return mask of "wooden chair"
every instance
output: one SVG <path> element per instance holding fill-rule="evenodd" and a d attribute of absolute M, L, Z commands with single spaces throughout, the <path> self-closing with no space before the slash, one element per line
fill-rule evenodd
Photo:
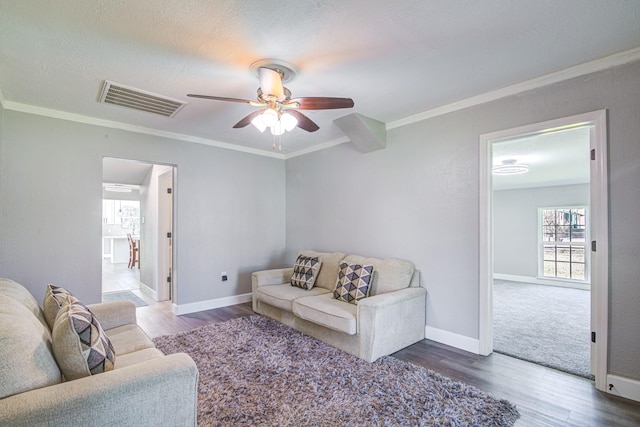
<path fill-rule="evenodd" d="M 137 266 L 139 269 L 139 249 L 136 242 L 132 237 L 131 233 L 127 233 L 128 243 L 129 241 L 130 255 L 128 267 L 130 269 L 131 269 Z"/>

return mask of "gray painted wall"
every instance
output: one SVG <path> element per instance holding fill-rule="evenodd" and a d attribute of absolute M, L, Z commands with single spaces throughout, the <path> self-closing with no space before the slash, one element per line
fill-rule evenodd
<path fill-rule="evenodd" d="M 390 130 L 385 150 L 363 154 L 347 144 L 287 160 L 287 223 L 286 256 L 290 261 L 301 248 L 342 251 L 375 256 L 408 258 L 423 272 L 423 281 L 428 291 L 427 324 L 436 328 L 478 339 L 479 249 L 479 135 L 491 132 L 602 109 L 608 109 L 610 228 L 610 321 L 609 372 L 640 380 L 640 315 L 640 228 L 636 213 L 640 207 L 640 62 L 607 70 Z"/>
<path fill-rule="evenodd" d="M 589 206 L 589 184 L 571 185 L 508 190 L 493 192 L 494 263 L 494 273 L 524 276 L 534 278 L 538 276 L 538 208 L 547 207 L 576 206 Z"/>
<path fill-rule="evenodd" d="M 571 80 L 388 131 L 386 150 L 363 154 L 348 144 L 286 160 L 286 172 L 281 161 L 212 147 L 0 109 L 0 274 L 25 284 L 39 300 L 48 281 L 66 286 L 88 303 L 100 300 L 101 166 L 103 156 L 177 165 L 176 202 L 178 208 L 176 242 L 179 305 L 250 292 L 250 273 L 255 270 L 291 264 L 299 249 L 337 250 L 381 257 L 393 256 L 412 260 L 423 273 L 423 281 L 428 291 L 427 324 L 433 327 L 472 338 L 478 338 L 478 163 L 480 134 L 601 109 L 608 109 L 609 127 L 610 264 L 610 373 L 640 380 L 640 315 L 640 228 L 636 214 L 640 209 L 640 62 Z M 224 284 L 219 283 L 219 272 L 227 270 L 231 279 Z"/>
<path fill-rule="evenodd" d="M 5 110 L 1 112 L 0 159 L 0 276 L 11 278 L 25 285 L 40 300 L 49 282 L 66 287 L 87 303 L 99 302 L 100 298 L 101 276 L 102 158 L 106 156 L 177 165 L 176 202 L 176 273 L 178 277 L 177 304 L 184 304 L 251 292 L 250 273 L 256 270 L 280 265 L 284 246 L 285 220 L 285 169 L 281 160 L 162 138 Z M 222 283 L 219 276 L 222 271 L 229 273 L 229 281 Z"/>

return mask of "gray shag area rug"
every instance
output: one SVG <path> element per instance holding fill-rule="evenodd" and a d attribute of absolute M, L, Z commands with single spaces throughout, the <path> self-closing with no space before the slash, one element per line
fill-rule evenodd
<path fill-rule="evenodd" d="M 272 426 L 371 426 L 512 426 L 519 417 L 514 405 L 505 400 L 499 400 L 476 388 L 452 380 L 424 368 L 387 356 L 373 363 L 366 362 L 263 316 L 256 315 L 209 325 L 174 335 L 154 338 L 155 345 L 166 354 L 181 352 L 188 353 L 196 363 L 200 372 L 199 382 L 198 423 L 204 426 L 236 426 L 249 425 Z"/>
<path fill-rule="evenodd" d="M 102 302 L 125 301 L 130 301 L 134 303 L 138 307 L 143 307 L 149 305 L 145 301 L 140 298 L 130 291 L 119 291 L 115 292 L 102 293 Z"/>
<path fill-rule="evenodd" d="M 590 291 L 501 280 L 494 280 L 493 296 L 494 336 L 494 351 L 545 366 L 587 378 L 593 378 L 590 374 Z"/>

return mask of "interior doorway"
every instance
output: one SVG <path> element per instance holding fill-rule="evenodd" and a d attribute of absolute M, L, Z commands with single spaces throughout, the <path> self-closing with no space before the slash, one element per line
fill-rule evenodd
<path fill-rule="evenodd" d="M 494 349 L 493 323 L 494 311 L 493 284 L 495 279 L 496 253 L 496 227 L 494 212 L 494 166 L 514 167 L 520 165 L 527 165 L 527 159 L 499 159 L 494 153 L 499 153 L 501 144 L 548 135 L 557 135 L 572 131 L 585 133 L 589 140 L 588 149 L 582 154 L 589 162 L 588 210 L 591 224 L 590 235 L 582 236 L 576 232 L 576 246 L 582 245 L 583 257 L 575 256 L 576 265 L 571 265 L 572 250 L 570 237 L 562 235 L 562 244 L 558 245 L 557 234 L 545 244 L 543 212 L 560 212 L 562 219 L 568 211 L 569 224 L 571 228 L 572 209 L 576 207 L 575 226 L 579 226 L 577 216 L 579 204 L 574 202 L 569 206 L 540 206 L 536 210 L 538 243 L 535 247 L 537 264 L 533 282 L 548 280 L 576 283 L 570 276 L 573 267 L 577 273 L 582 267 L 586 274 L 582 277 L 585 287 L 590 281 L 590 319 L 592 335 L 597 338 L 590 346 L 591 371 L 595 376 L 597 389 L 604 390 L 606 385 L 607 308 L 608 300 L 608 234 L 607 211 L 606 136 L 606 111 L 600 111 L 483 135 L 480 139 L 480 215 L 481 219 L 480 236 L 480 320 L 479 336 L 480 353 L 488 356 Z M 555 274 L 561 277 L 545 278 L 547 266 L 551 272 L 551 255 L 554 255 Z M 565 227 L 566 224 L 549 224 L 548 232 L 553 227 Z M 544 173 L 549 179 L 554 176 L 550 170 Z M 580 249 L 576 248 L 574 253 L 581 254 Z M 568 176 L 566 169 L 561 175 Z M 552 245 L 556 253 L 551 253 Z M 536 163 L 530 158 L 529 163 Z M 562 253 L 557 252 L 560 246 Z M 496 165 L 493 160 L 499 160 Z M 590 338 L 588 333 L 585 340 Z"/>
<path fill-rule="evenodd" d="M 587 243 L 589 239 L 590 169 L 589 159 L 590 129 L 586 125 L 501 140 L 492 144 L 492 165 L 493 281 L 493 348 L 496 352 L 587 378 L 591 378 L 590 355 L 590 279 L 589 275 L 590 255 Z"/>
<path fill-rule="evenodd" d="M 132 300 L 139 308 L 153 301 L 164 301 L 172 298 L 175 283 L 173 246 L 175 235 L 173 223 L 174 211 L 173 199 L 174 193 L 175 166 L 157 164 L 126 159 L 103 158 L 103 207 L 111 207 L 103 212 L 102 240 L 103 244 L 103 262 L 102 279 L 103 301 Z"/>

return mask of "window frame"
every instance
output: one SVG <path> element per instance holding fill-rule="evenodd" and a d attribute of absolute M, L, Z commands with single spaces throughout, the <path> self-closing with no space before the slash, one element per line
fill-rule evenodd
<path fill-rule="evenodd" d="M 537 232 L 538 238 L 538 278 L 544 280 L 550 280 L 586 284 L 590 284 L 591 280 L 590 273 L 591 256 L 590 239 L 590 216 L 589 207 L 585 205 L 570 205 L 568 206 L 555 206 L 539 207 L 537 212 L 538 226 Z M 578 209 L 585 209 L 585 231 L 584 242 L 545 241 L 544 240 L 544 233 L 543 212 L 549 210 L 575 210 Z M 556 276 L 546 276 L 544 273 L 544 249 L 545 245 L 563 246 L 574 247 L 572 246 L 584 247 L 584 280 L 580 279 L 557 277 L 557 269 Z M 569 258 L 569 265 L 571 266 L 572 262 L 570 253 Z M 558 261 L 556 256 L 556 267 Z"/>

